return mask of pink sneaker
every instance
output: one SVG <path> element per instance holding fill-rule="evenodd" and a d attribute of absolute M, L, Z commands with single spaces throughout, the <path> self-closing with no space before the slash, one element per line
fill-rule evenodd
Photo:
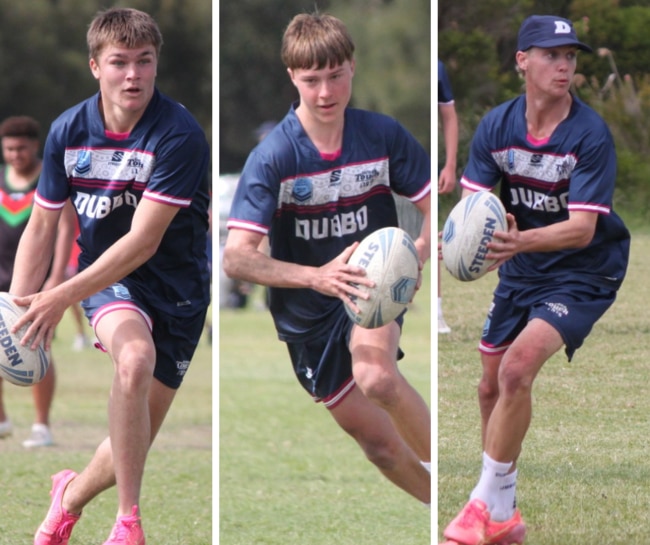
<path fill-rule="evenodd" d="M 520 512 L 517 508 L 514 514 L 509 520 L 502 522 L 497 522 L 489 520 L 486 530 L 486 538 L 485 543 L 489 545 L 521 545 L 524 541 L 526 533 L 526 527 Z"/>
<path fill-rule="evenodd" d="M 111 533 L 104 545 L 145 545 L 145 537 L 140 523 L 141 519 L 137 514 L 138 510 L 138 506 L 133 506 L 131 515 L 118 517 Z"/>
<path fill-rule="evenodd" d="M 76 472 L 69 470 L 64 470 L 52 476 L 53 485 L 50 494 L 52 499 L 51 504 L 45 519 L 41 524 L 35 534 L 34 545 L 67 545 L 69 541 L 73 527 L 80 518 L 80 514 L 76 515 L 68 513 L 62 506 L 62 500 L 64 492 L 69 482 L 77 476 Z"/>
<path fill-rule="evenodd" d="M 456 543 L 459 545 L 484 545 L 486 530 L 489 520 L 489 513 L 485 503 L 477 498 L 468 502 L 454 519 L 450 523 L 444 531 L 443 536 L 452 543 Z"/>

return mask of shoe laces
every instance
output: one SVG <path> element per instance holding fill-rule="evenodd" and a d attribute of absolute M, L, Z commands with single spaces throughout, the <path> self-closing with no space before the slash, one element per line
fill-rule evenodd
<path fill-rule="evenodd" d="M 141 543 L 139 537 L 139 517 L 136 515 L 132 515 L 128 516 L 118 517 L 110 537 L 110 542 L 123 543 L 126 545 L 138 545 Z"/>
<path fill-rule="evenodd" d="M 72 530 L 76 522 L 74 519 L 63 517 L 60 521 L 54 521 L 48 520 L 46 524 L 45 533 L 49 533 L 51 536 L 51 541 L 52 545 L 63 544 L 67 544 L 72 532 Z"/>

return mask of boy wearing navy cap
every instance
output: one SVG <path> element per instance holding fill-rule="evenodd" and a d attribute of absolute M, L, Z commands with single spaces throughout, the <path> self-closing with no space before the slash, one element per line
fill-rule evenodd
<path fill-rule="evenodd" d="M 577 50 L 592 51 L 578 40 L 571 21 L 555 16 L 531 16 L 521 25 L 516 56 L 517 68 L 525 80 L 525 94 L 494 108 L 481 121 L 472 141 L 468 163 L 461 179 L 464 197 L 475 191 L 491 190 L 500 183 L 500 196 L 508 213 L 508 231 L 495 234 L 498 240 L 489 244 L 488 259 L 496 259 L 499 277 L 479 345 L 483 372 L 478 390 L 482 429 L 483 459 L 482 472 L 467 504 L 444 531 L 446 545 L 510 545 L 523 543 L 527 531 L 516 502 L 517 462 L 532 415 L 532 384 L 545 362 L 563 347 L 569 360 L 586 339 L 594 324 L 612 304 L 625 275 L 629 256 L 630 234 L 612 208 L 616 171 L 616 155 L 611 134 L 601 116 L 569 92 L 576 68 Z"/>
<path fill-rule="evenodd" d="M 518 51 L 527 51 L 533 47 L 544 48 L 549 48 L 567 46 L 571 46 L 587 52 L 592 52 L 591 48 L 578 40 L 575 30 L 571 21 L 559 17 L 544 15 L 534 15 L 527 18 L 522 24 L 519 32 L 518 41 Z"/>

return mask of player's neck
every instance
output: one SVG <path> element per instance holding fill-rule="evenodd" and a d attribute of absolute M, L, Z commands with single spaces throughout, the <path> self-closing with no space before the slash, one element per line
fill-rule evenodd
<path fill-rule="evenodd" d="M 100 113 L 104 123 L 105 130 L 111 133 L 118 134 L 129 134 L 141 118 L 144 112 L 144 109 L 136 111 L 127 111 L 116 106 L 111 107 L 110 105 L 105 103 L 100 98 L 99 107 Z"/>
<path fill-rule="evenodd" d="M 536 97 L 529 93 L 526 98 L 526 118 L 528 134 L 539 140 L 549 138 L 560 123 L 567 118 L 570 112 L 573 99 L 570 94 L 568 94 L 558 99 L 550 99 L 547 97 Z"/>
<path fill-rule="evenodd" d="M 9 166 L 7 169 L 7 184 L 12 190 L 21 191 L 32 187 L 40 174 L 41 168 L 41 161 L 37 160 L 31 167 L 19 172 L 15 169 Z"/>
<path fill-rule="evenodd" d="M 301 111 L 296 111 L 298 117 L 306 133 L 318 151 L 327 154 L 338 152 L 342 146 L 344 118 L 336 119 L 329 123 L 323 123 L 318 120 L 313 118 Z"/>

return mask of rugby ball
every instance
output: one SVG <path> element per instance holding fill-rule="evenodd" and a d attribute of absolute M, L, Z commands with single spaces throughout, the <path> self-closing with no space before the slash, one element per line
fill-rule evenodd
<path fill-rule="evenodd" d="M 360 287 L 370 293 L 367 300 L 355 297 L 350 297 L 361 312 L 357 313 L 345 304 L 347 313 L 354 323 L 368 329 L 378 328 L 396 319 L 406 308 L 415 293 L 419 270 L 419 257 L 412 239 L 404 230 L 396 227 L 388 227 L 377 230 L 364 238 L 347 262 L 365 269 L 367 277 L 375 282 L 375 288 Z"/>
<path fill-rule="evenodd" d="M 444 224 L 442 239 L 442 255 L 444 264 L 448 271 L 456 278 L 462 281 L 470 281 L 481 278 L 496 261 L 485 259 L 488 252 L 487 244 L 493 240 L 495 231 L 507 231 L 506 211 L 498 197 L 488 191 L 480 191 L 467 196 L 455 205 Z"/>
<path fill-rule="evenodd" d="M 28 307 L 20 307 L 13 302 L 11 295 L 5 292 L 0 292 L 0 377 L 16 385 L 23 386 L 30 386 L 41 381 L 45 375 L 50 364 L 49 353 L 40 345 L 36 350 L 32 350 L 27 346 L 22 346 L 19 342 L 28 326 L 23 327 L 13 335 L 10 331 L 14 324 L 26 311 Z"/>

